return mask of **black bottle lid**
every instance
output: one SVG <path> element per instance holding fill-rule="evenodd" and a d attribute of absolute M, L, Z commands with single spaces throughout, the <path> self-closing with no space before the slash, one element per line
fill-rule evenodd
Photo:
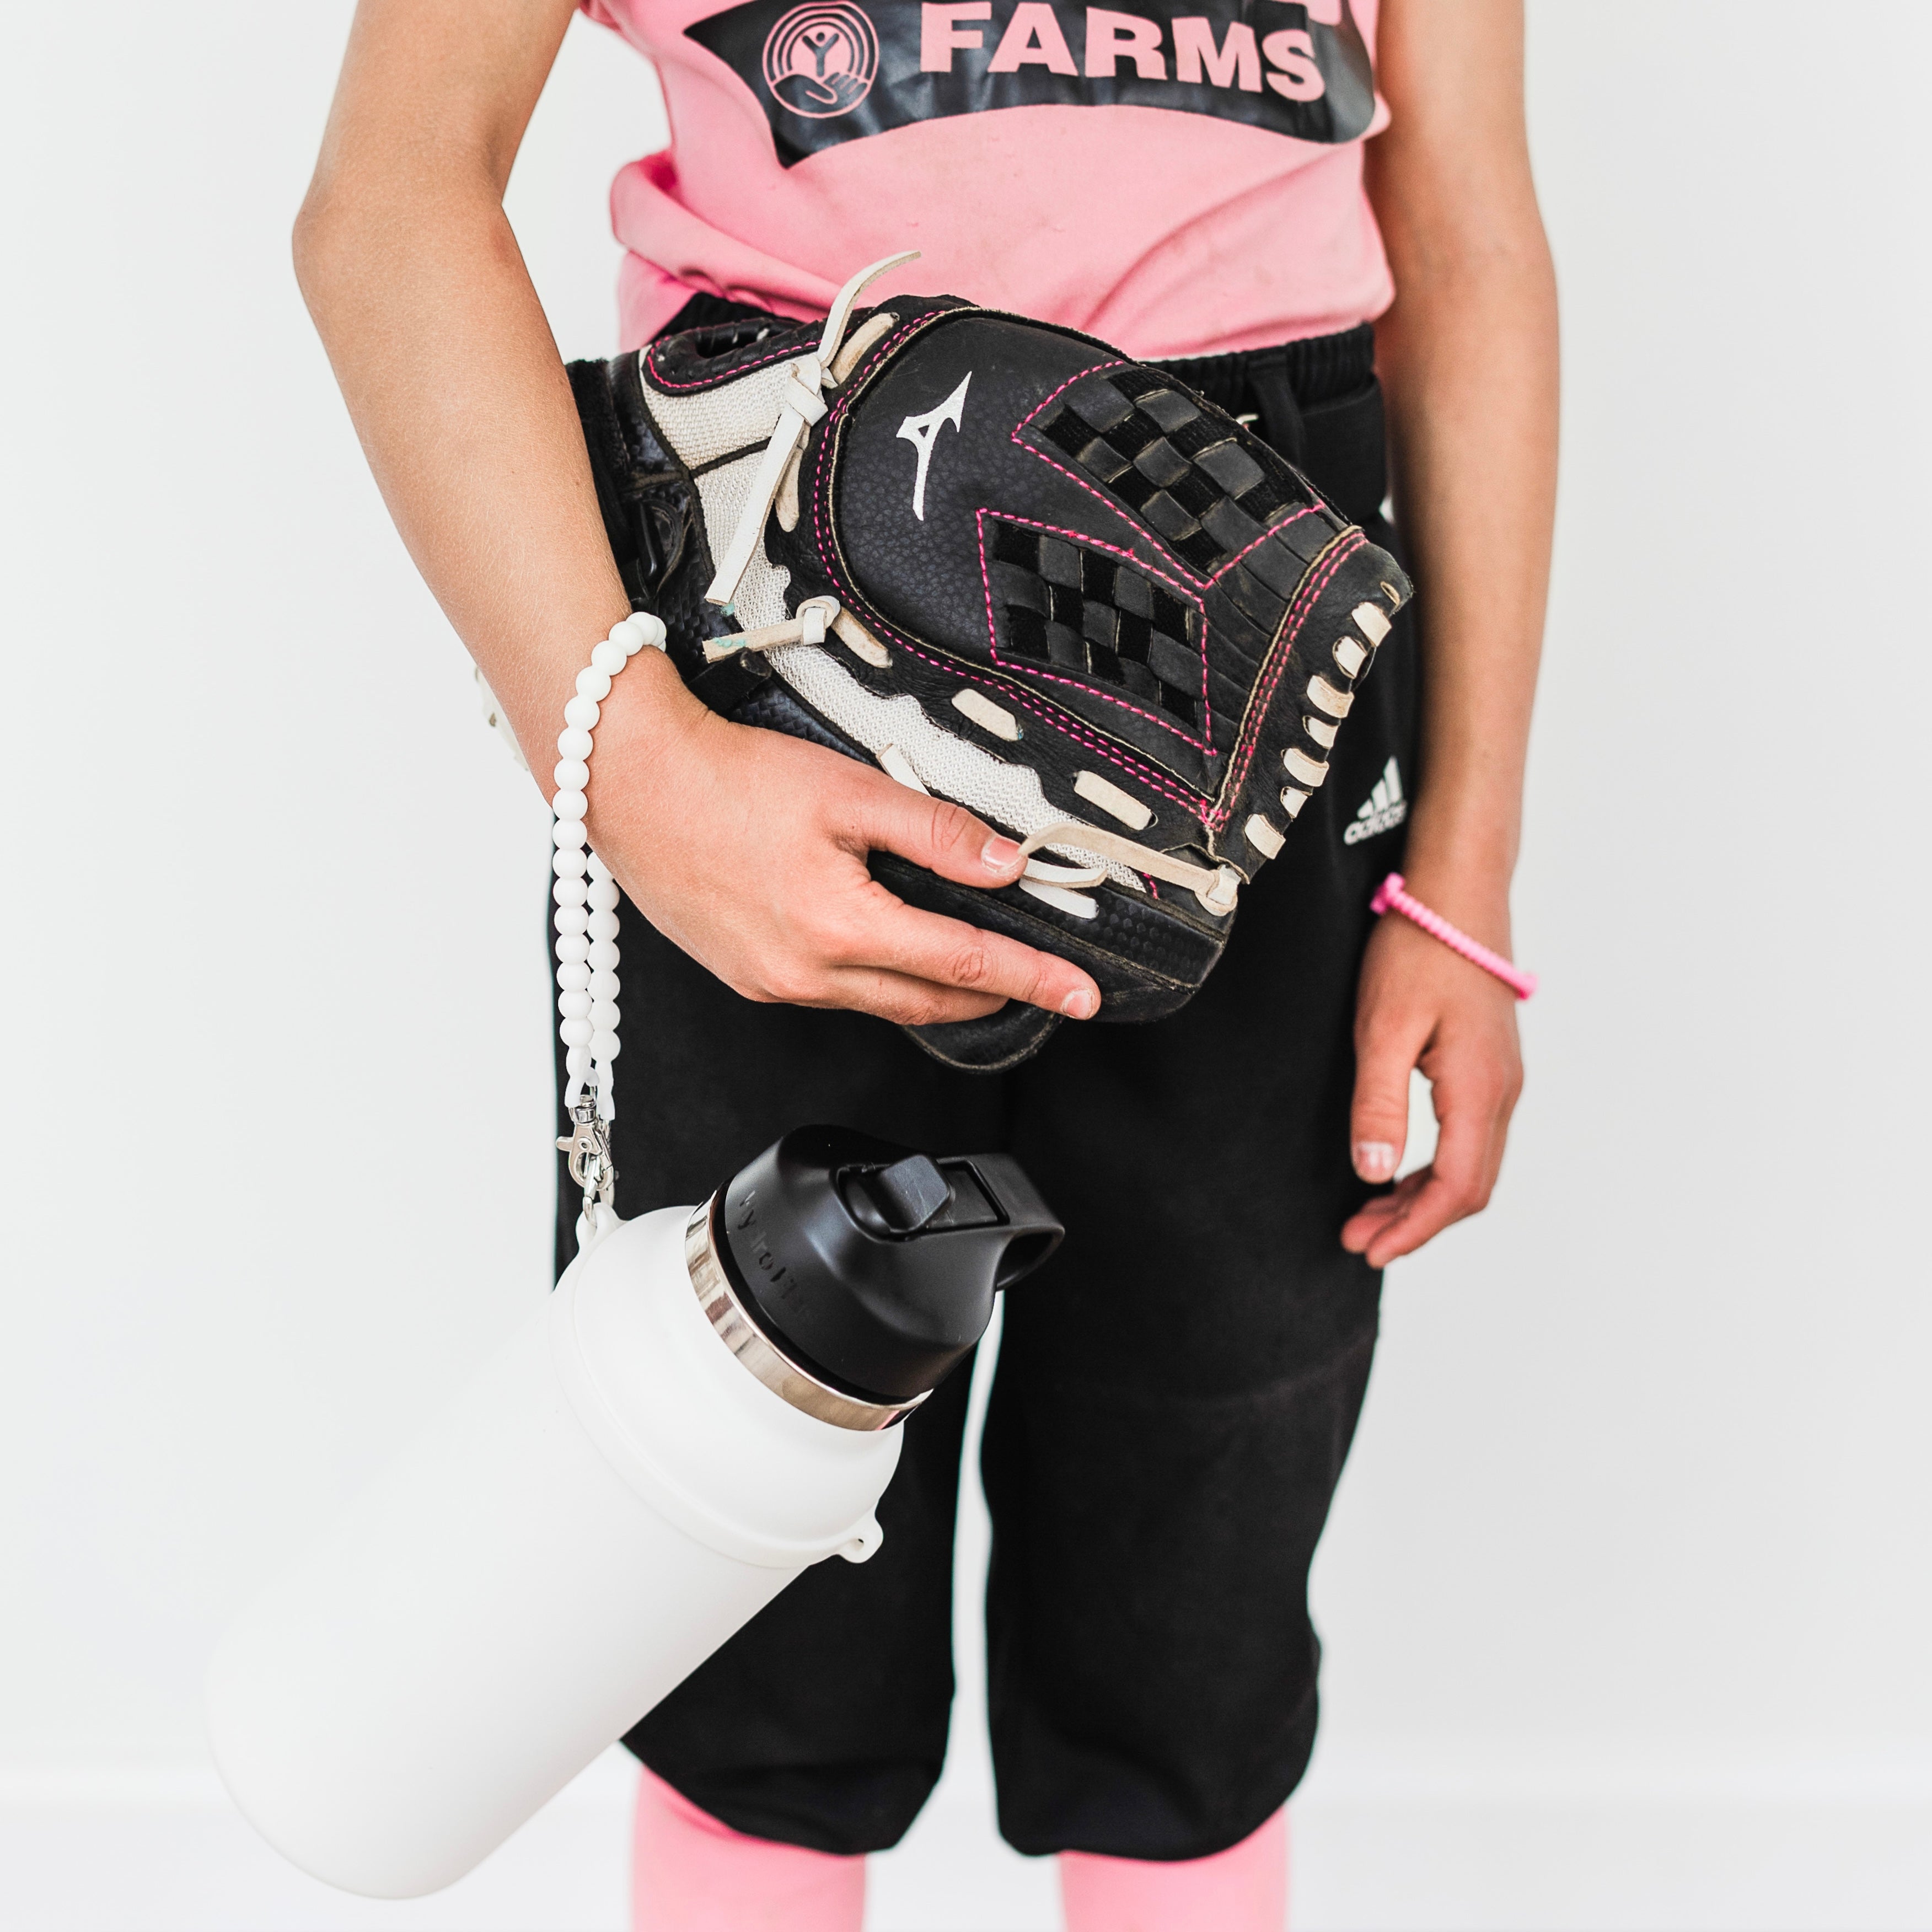
<path fill-rule="evenodd" d="M 718 1218 L 720 1256 L 747 1311 L 774 1345 L 800 1367 L 860 1399 L 880 1403 L 907 1401 L 934 1388 L 974 1346 L 991 1321 L 994 1292 L 1018 1281 L 1051 1254 L 1064 1232 L 1016 1161 L 1004 1154 L 935 1157 L 844 1128 L 812 1126 L 786 1134 L 727 1184 Z"/>

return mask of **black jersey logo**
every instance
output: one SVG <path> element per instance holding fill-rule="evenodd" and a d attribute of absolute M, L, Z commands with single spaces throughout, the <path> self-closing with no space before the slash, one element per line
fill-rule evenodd
<path fill-rule="evenodd" d="M 1032 104 L 1127 104 L 1213 116 L 1323 145 L 1352 141 L 1366 130 L 1374 110 L 1372 65 L 1346 0 L 1318 9 L 1292 0 L 1159 0 L 1128 11 L 1054 0 L 749 0 L 690 25 L 686 34 L 733 68 L 764 108 L 780 164 L 788 167 L 826 148 L 934 118 Z"/>

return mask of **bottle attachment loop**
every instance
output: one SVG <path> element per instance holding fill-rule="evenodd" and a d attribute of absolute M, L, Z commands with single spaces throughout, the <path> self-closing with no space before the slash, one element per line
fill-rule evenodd
<path fill-rule="evenodd" d="M 608 1124 L 614 1117 L 613 1066 L 620 1050 L 616 907 L 620 893 L 613 874 L 590 847 L 586 823 L 590 771 L 602 704 L 627 664 L 641 649 L 665 649 L 666 628 L 654 614 L 636 612 L 617 622 L 595 647 L 565 709 L 565 726 L 556 742 L 559 760 L 553 772 L 553 829 L 557 1002 L 567 1079 L 565 1100 L 572 1130 L 556 1142 L 583 1197 L 578 1232 L 580 1248 L 587 1248 L 615 1222 L 614 1193 L 616 1176 Z"/>

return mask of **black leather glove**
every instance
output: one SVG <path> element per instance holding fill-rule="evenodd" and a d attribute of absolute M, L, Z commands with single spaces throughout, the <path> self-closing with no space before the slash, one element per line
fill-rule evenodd
<path fill-rule="evenodd" d="M 827 328 L 759 318 L 664 338 L 640 353 L 570 368 L 608 530 L 633 604 L 664 619 L 671 658 L 691 688 L 718 712 L 863 758 L 1012 832 L 1035 856 L 1018 884 L 988 892 L 952 884 L 888 854 L 874 854 L 873 873 L 902 898 L 1076 960 L 1101 988 L 1100 1020 L 1150 1021 L 1178 1010 L 1204 981 L 1228 941 L 1241 886 L 1280 847 L 1326 766 L 1358 682 L 1411 588 L 1400 566 L 1261 440 L 1170 377 L 1078 333 L 945 298 L 904 298 L 846 316 L 844 296 Z M 948 1064 L 991 1071 L 1026 1058 L 1058 1024 L 1054 1015 L 1013 1004 L 985 1018 L 908 1030 Z"/>

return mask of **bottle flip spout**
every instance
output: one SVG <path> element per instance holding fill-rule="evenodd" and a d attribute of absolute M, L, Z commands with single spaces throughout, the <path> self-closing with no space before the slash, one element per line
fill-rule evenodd
<path fill-rule="evenodd" d="M 719 1257 L 747 1311 L 779 1352 L 832 1387 L 871 1402 L 909 1402 L 934 1388 L 973 1349 L 991 1320 L 994 1294 L 1028 1274 L 1052 1253 L 1065 1232 L 1016 1161 L 1003 1153 L 935 1157 L 844 1128 L 814 1126 L 787 1134 L 729 1182 L 716 1207 Z"/>

